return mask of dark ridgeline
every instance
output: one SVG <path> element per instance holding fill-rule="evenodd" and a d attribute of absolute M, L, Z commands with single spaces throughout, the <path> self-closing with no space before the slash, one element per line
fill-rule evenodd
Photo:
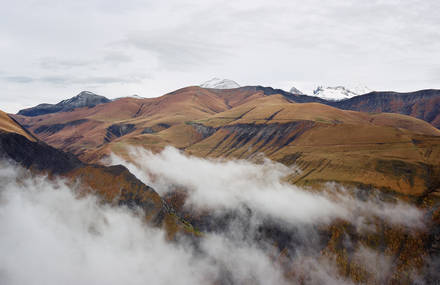
<path fill-rule="evenodd" d="M 110 102 L 112 101 L 103 96 L 97 95 L 91 92 L 87 91 L 83 91 L 74 97 L 60 102 L 56 104 L 40 104 L 34 107 L 21 110 L 18 113 L 18 115 L 29 116 L 36 116 L 53 113 L 60 112 L 65 112 L 73 110 L 77 108 L 87 107 L 91 108 L 97 105 Z"/>

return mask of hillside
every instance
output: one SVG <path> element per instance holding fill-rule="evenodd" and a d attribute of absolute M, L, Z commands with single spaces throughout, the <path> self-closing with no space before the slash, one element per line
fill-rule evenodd
<path fill-rule="evenodd" d="M 308 185 L 326 181 L 333 181 L 386 189 L 406 194 L 417 195 L 433 190 L 426 179 L 432 172 L 438 173 L 440 132 L 429 124 L 413 118 L 394 114 L 377 114 L 373 115 L 341 110 L 315 103 L 303 104 L 286 103 L 282 97 L 273 96 L 255 101 L 216 115 L 208 119 L 197 121 L 202 125 L 216 129 L 213 135 L 187 148 L 187 152 L 202 156 L 248 158 L 261 152 L 273 159 L 289 165 L 294 164 L 302 168 L 303 174 L 296 177 L 290 177 L 294 184 Z M 435 175 L 429 179 L 436 179 Z M 438 182 L 431 181 L 438 186 Z"/>
<path fill-rule="evenodd" d="M 302 175 L 290 178 L 291 182 L 300 185 L 318 186 L 328 180 L 351 185 L 376 188 L 414 196 L 438 190 L 438 180 L 440 153 L 440 131 L 427 123 L 411 117 L 397 114 L 372 114 L 343 110 L 317 103 L 321 99 L 300 95 L 276 94 L 277 90 L 258 87 L 248 87 L 229 90 L 204 89 L 199 87 L 187 87 L 157 98 L 143 99 L 125 98 L 91 108 L 76 109 L 72 112 L 51 114 L 34 117 L 13 116 L 42 140 L 53 146 L 78 155 L 84 161 L 96 163 L 111 152 L 124 155 L 127 146 L 134 145 L 158 151 L 170 144 L 189 153 L 203 157 L 229 157 L 250 159 L 261 152 L 270 158 L 288 165 L 295 164 L 301 168 Z"/>
<path fill-rule="evenodd" d="M 61 177 L 66 179 L 72 183 L 80 183 L 82 191 L 98 195 L 106 203 L 117 205 L 125 205 L 132 208 L 139 207 L 144 211 L 146 220 L 154 225 L 165 227 L 170 238 L 174 237 L 177 231 L 184 232 L 192 232 L 192 227 L 178 217 L 170 206 L 150 187 L 144 184 L 139 180 L 124 167 L 120 165 L 107 167 L 101 165 L 85 164 L 71 154 L 56 149 L 36 139 L 29 134 L 19 125 L 12 120 L 4 113 L 0 111 L 0 158 L 8 159 L 30 170 L 35 174 L 45 174 L 52 178 Z"/>
<path fill-rule="evenodd" d="M 187 87 L 158 98 L 141 99 L 125 98 L 116 100 L 106 104 L 99 105 L 93 108 L 80 108 L 70 112 L 62 112 L 32 117 L 19 115 L 12 116 L 24 126 L 38 136 L 42 140 L 55 147 L 86 157 L 86 153 L 111 141 L 117 141 L 122 135 L 127 138 L 143 134 L 154 134 L 182 123 L 188 121 L 201 119 L 216 114 L 253 99 L 264 96 L 263 92 L 250 92 L 246 89 L 237 91 L 206 89 L 198 87 Z"/>

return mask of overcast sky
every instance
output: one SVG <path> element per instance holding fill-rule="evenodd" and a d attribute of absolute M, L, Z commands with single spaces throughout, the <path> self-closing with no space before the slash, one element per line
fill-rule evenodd
<path fill-rule="evenodd" d="M 408 91 L 427 88 L 440 88 L 440 0 L 300 0 L 276 0 L 272 1 L 250 0 L 223 1 L 219 0 L 162 0 L 18 0 L 10 1 L 0 0 L 0 89 L 1 109 L 11 112 L 43 102 L 54 103 L 73 96 L 85 89 L 112 98 L 136 94 L 146 97 L 155 97 L 185 86 L 198 85 L 214 77 L 233 79 L 241 85 L 264 85 L 286 89 L 294 86 L 309 93 L 318 85 L 348 85 L 361 84 L 375 90 L 389 90 Z"/>

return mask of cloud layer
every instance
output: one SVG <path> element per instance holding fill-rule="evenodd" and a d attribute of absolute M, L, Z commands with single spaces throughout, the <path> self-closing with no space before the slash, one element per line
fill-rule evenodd
<path fill-rule="evenodd" d="M 291 168 L 264 158 L 261 163 L 257 164 L 244 160 L 226 160 L 204 159 L 187 155 L 172 147 L 167 147 L 160 153 L 156 154 L 141 148 L 130 148 L 128 153 L 132 163 L 114 155 L 110 157 L 110 164 L 123 164 L 133 173 L 147 185 L 151 185 L 162 195 L 177 188 L 182 188 L 188 191 L 187 207 L 206 208 L 211 210 L 230 211 L 245 205 L 265 216 L 270 216 L 276 219 L 280 219 L 287 223 L 327 223 L 337 218 L 355 220 L 361 215 L 375 215 L 387 219 L 392 223 L 414 227 L 420 227 L 422 218 L 420 211 L 407 205 L 399 203 L 394 204 L 384 204 L 379 201 L 362 201 L 351 198 L 345 191 L 329 184 L 327 193 L 315 194 L 282 181 L 289 174 L 298 172 L 297 168 Z"/>
<path fill-rule="evenodd" d="M 212 218 L 233 212 L 233 218 L 225 221 L 226 226 L 217 231 L 208 231 L 198 238 L 179 237 L 175 242 L 166 241 L 163 230 L 146 225 L 140 213 L 126 208 L 102 204 L 93 196 L 79 196 L 77 186 L 69 186 L 62 180 L 30 175 L 28 171 L 0 161 L 0 256 L 0 284 L 33 284 L 210 284 L 219 281 L 229 284 L 287 284 L 301 280 L 307 284 L 350 284 L 350 280 L 340 277 L 332 257 L 321 256 L 320 226 L 330 225 L 338 220 L 348 220 L 359 233 L 377 231 L 371 223 L 372 219 L 379 219 L 407 230 L 423 228 L 422 218 L 423 212 L 406 204 L 377 202 L 373 199 L 364 203 L 343 192 L 334 195 L 314 194 L 283 182 L 283 177 L 295 170 L 265 159 L 259 164 L 243 161 L 230 161 L 208 160 L 187 156 L 172 148 L 168 148 L 157 155 L 141 149 L 132 149 L 131 153 L 136 159 L 136 163 L 129 163 L 115 156 L 111 158 L 113 163 L 123 163 L 143 181 L 154 186 L 163 196 L 179 187 L 189 191 L 188 206 L 195 212 L 202 209 L 215 213 Z M 381 268 L 392 268 L 393 264 L 389 256 L 368 248 L 354 248 L 354 259 L 374 274 Z M 349 248 L 352 241 L 346 236 L 343 245 Z M 286 250 L 282 250 L 274 241 L 283 242 Z M 329 192 L 334 194 L 338 187 L 329 186 Z M 377 280 L 387 278 L 379 274 Z"/>

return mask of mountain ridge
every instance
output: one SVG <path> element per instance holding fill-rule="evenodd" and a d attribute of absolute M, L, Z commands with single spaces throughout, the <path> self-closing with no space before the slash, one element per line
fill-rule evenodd
<path fill-rule="evenodd" d="M 29 108 L 20 110 L 17 114 L 27 116 L 36 116 L 60 112 L 65 112 L 73 110 L 77 108 L 89 107 L 90 108 L 100 104 L 107 103 L 112 101 L 103 96 L 98 95 L 88 91 L 82 91 L 77 95 L 71 98 L 63 100 L 56 104 L 49 104 L 45 103 Z"/>
<path fill-rule="evenodd" d="M 297 184 L 319 184 L 320 180 L 357 183 L 390 189 L 397 192 L 419 194 L 426 190 L 422 177 L 431 176 L 421 163 L 434 167 L 431 173 L 436 173 L 435 163 L 437 152 L 436 144 L 440 131 L 428 123 L 412 117 L 398 114 L 372 114 L 336 108 L 323 99 L 302 95 L 296 95 L 280 90 L 259 86 L 250 86 L 233 89 L 206 89 L 195 86 L 180 89 L 157 98 L 137 99 L 126 98 L 89 109 L 78 109 L 74 112 L 60 113 L 35 117 L 14 116 L 14 118 L 40 138 L 55 147 L 74 153 L 86 162 L 97 162 L 111 152 L 124 156 L 124 147 L 133 145 L 145 147 L 157 152 L 169 144 L 194 155 L 203 156 L 249 159 L 259 151 L 270 158 L 288 164 L 292 163 L 292 155 L 297 156 L 295 161 L 305 172 L 322 167 L 319 172 L 314 171 L 306 177 L 291 179 Z M 388 163 L 402 166 L 413 172 L 411 181 L 401 181 L 400 172 L 386 171 L 380 166 Z M 351 167 L 358 170 L 355 176 Z M 389 160 L 392 153 L 395 161 Z M 423 152 L 432 153 L 423 156 Z M 321 165 L 325 160 L 326 166 Z"/>

